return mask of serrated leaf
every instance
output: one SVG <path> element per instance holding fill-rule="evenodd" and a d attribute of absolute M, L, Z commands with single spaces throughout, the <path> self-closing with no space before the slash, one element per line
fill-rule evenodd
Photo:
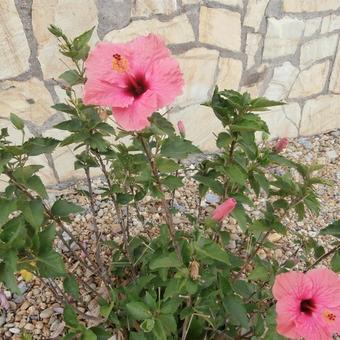
<path fill-rule="evenodd" d="M 170 190 L 174 190 L 179 188 L 183 186 L 182 178 L 170 175 L 161 180 L 161 182 Z"/>
<path fill-rule="evenodd" d="M 223 300 L 223 305 L 224 307 L 229 313 L 230 318 L 234 325 L 240 325 L 245 328 L 249 327 L 248 321 L 247 312 L 242 300 L 238 297 L 234 295 L 227 295 Z"/>
<path fill-rule="evenodd" d="M 142 302 L 134 301 L 135 302 L 130 302 L 126 304 L 126 308 L 128 312 L 134 319 L 138 320 L 142 320 L 149 319 L 152 315 L 152 314 L 147 306 Z"/>
<path fill-rule="evenodd" d="M 26 221 L 32 226 L 33 226 L 36 231 L 37 232 L 40 228 L 44 220 L 44 208 L 41 200 L 40 199 L 37 199 L 26 202 L 22 208 L 23 215 Z"/>
<path fill-rule="evenodd" d="M 320 235 L 330 235 L 334 236 L 338 238 L 340 238 L 340 220 L 336 220 L 338 221 L 335 221 L 326 227 L 324 228 L 320 231 Z"/>
<path fill-rule="evenodd" d="M 67 275 L 64 280 L 63 282 L 63 286 L 66 293 L 70 294 L 75 300 L 79 300 L 80 295 L 79 291 L 79 287 L 77 281 L 74 276 L 70 275 Z"/>
<path fill-rule="evenodd" d="M 73 85 L 79 84 L 83 82 L 83 78 L 82 78 L 77 70 L 67 70 L 59 76 L 59 78 L 67 82 L 70 86 L 75 86 Z"/>
<path fill-rule="evenodd" d="M 217 244 L 211 240 L 201 239 L 200 241 L 195 243 L 194 246 L 196 253 L 202 256 L 203 257 L 207 257 L 223 263 L 229 265 L 230 265 L 230 262 L 228 253 L 224 250 Z"/>
<path fill-rule="evenodd" d="M 44 199 L 48 198 L 48 196 L 44 185 L 39 176 L 35 175 L 31 176 L 33 177 L 28 178 L 26 182 L 26 186 L 30 189 L 36 192 L 40 197 Z"/>
<path fill-rule="evenodd" d="M 340 250 L 338 250 L 334 255 L 331 260 L 331 267 L 333 271 L 338 273 L 339 271 L 340 273 Z"/>
<path fill-rule="evenodd" d="M 163 143 L 161 149 L 161 155 L 172 158 L 177 159 L 184 159 L 191 154 L 196 154 L 201 152 L 200 150 L 189 141 L 178 136 L 173 136 L 175 137 L 167 138 Z"/>
<path fill-rule="evenodd" d="M 163 255 L 156 258 L 150 261 L 149 266 L 151 270 L 154 270 L 162 268 L 179 267 L 180 267 L 181 264 L 177 257 L 175 253 L 168 253 L 170 254 Z"/>
<path fill-rule="evenodd" d="M 69 201 L 61 199 L 58 199 L 53 205 L 51 209 L 52 214 L 59 217 L 67 217 L 71 214 L 73 214 L 83 212 L 83 208 Z"/>
<path fill-rule="evenodd" d="M 48 252 L 40 253 L 37 259 L 37 266 L 39 270 L 40 275 L 43 277 L 49 278 L 53 278 L 63 276 L 66 274 L 63 260 L 60 254 L 52 250 Z"/>
<path fill-rule="evenodd" d="M 165 158 L 158 158 L 157 157 L 156 162 L 157 167 L 161 173 L 169 173 L 174 172 L 180 168 L 180 166 L 178 163 L 171 159 Z"/>

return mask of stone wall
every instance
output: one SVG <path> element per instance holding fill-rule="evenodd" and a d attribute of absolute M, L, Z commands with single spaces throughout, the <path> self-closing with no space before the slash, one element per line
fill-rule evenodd
<path fill-rule="evenodd" d="M 340 0 L 96 0 L 0 0 L 0 127 L 10 126 L 8 119 L 10 112 L 14 112 L 27 121 L 26 135 L 63 137 L 52 126 L 64 119 L 62 113 L 55 111 L 49 107 L 64 98 L 53 79 L 65 70 L 67 62 L 57 53 L 57 44 L 46 28 L 52 23 L 63 28 L 68 35 L 74 36 L 95 25 L 97 29 L 91 42 L 92 46 L 99 40 L 117 42 L 126 41 L 138 35 L 153 32 L 162 35 L 180 62 L 186 82 L 184 94 L 177 99 L 169 112 L 169 118 L 176 123 L 181 118 L 187 126 L 188 136 L 205 150 L 214 150 L 212 132 L 220 129 L 219 123 L 209 109 L 199 105 L 211 96 L 215 83 L 221 87 L 247 91 L 256 96 L 263 95 L 276 100 L 285 100 L 288 104 L 284 107 L 264 113 L 263 117 L 269 124 L 274 137 L 281 136 L 295 137 L 299 135 L 310 135 L 340 127 Z M 56 151 L 52 156 L 43 156 L 35 161 L 47 166 L 44 172 L 45 179 L 51 184 L 74 176 L 71 148 Z"/>

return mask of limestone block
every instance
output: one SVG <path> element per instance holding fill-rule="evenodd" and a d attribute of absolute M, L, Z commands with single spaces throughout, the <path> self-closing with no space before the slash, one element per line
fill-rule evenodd
<path fill-rule="evenodd" d="M 260 27 L 261 22 L 264 16 L 265 10 L 268 4 L 269 0 L 249 0 L 248 3 L 243 25 L 254 28 L 255 32 L 258 32 Z"/>
<path fill-rule="evenodd" d="M 190 42 L 195 40 L 194 33 L 191 25 L 186 15 L 184 14 L 165 22 L 162 22 L 156 19 L 146 20 L 140 20 L 131 22 L 128 26 L 122 29 L 118 30 L 114 30 L 108 33 L 104 38 L 105 41 L 116 42 L 126 42 L 137 37 L 141 35 L 145 35 L 149 33 L 153 33 L 162 36 L 167 44 L 178 44 L 183 43 Z"/>
<path fill-rule="evenodd" d="M 338 47 L 338 49 L 334 63 L 331 75 L 329 88 L 330 90 L 331 91 L 335 93 L 340 93 L 340 47 Z"/>
<path fill-rule="evenodd" d="M 132 9 L 132 16 L 149 16 L 155 14 L 164 14 L 168 15 L 177 10 L 177 1 L 175 0 L 161 0 L 163 1 L 155 0 L 135 0 Z"/>
<path fill-rule="evenodd" d="M 23 27 L 15 6 L 15 2 L 12 0 L 1 0 L 0 5 L 0 79 L 14 77 L 28 70 L 29 68 L 29 61 L 30 51 Z"/>
<path fill-rule="evenodd" d="M 334 31 L 335 30 L 339 30 L 340 28 L 340 15 L 339 15 L 332 14 L 328 16 L 323 18 L 321 28 L 321 34 L 322 34 Z"/>
<path fill-rule="evenodd" d="M 338 40 L 338 34 L 334 34 L 327 37 L 323 37 L 311 40 L 305 43 L 301 46 L 300 65 L 301 68 L 304 69 L 308 67 L 318 60 L 326 57 L 333 56 L 335 52 Z"/>
<path fill-rule="evenodd" d="M 212 88 L 214 84 L 214 80 L 218 62 L 218 52 L 214 50 L 210 50 L 203 48 L 195 48 L 177 56 L 179 61 L 180 66 L 184 76 L 185 85 L 184 86 L 184 93 L 176 99 L 174 105 L 185 106 L 193 104 L 201 103 L 207 100 L 209 96 L 209 92 Z"/>
<path fill-rule="evenodd" d="M 13 112 L 25 120 L 31 121 L 37 124 L 41 124 L 51 116 L 54 112 L 51 106 L 53 103 L 52 99 L 48 91 L 45 87 L 43 82 L 35 78 L 33 78 L 24 82 L 10 81 L 6 81 L 0 84 L 0 117 L 9 117 L 10 113 Z"/>
<path fill-rule="evenodd" d="M 327 80 L 329 70 L 330 62 L 329 60 L 325 61 L 324 63 L 316 64 L 305 70 L 300 73 L 295 82 L 290 93 L 289 97 L 292 98 L 305 97 L 320 93 L 323 89 Z"/>
<path fill-rule="evenodd" d="M 272 100 L 282 100 L 286 99 L 291 88 L 299 72 L 299 70 L 289 62 L 285 62 L 280 66 L 274 69 L 273 77 L 266 91 L 265 90 L 264 96 Z"/>
<path fill-rule="evenodd" d="M 271 137 L 271 138 L 284 137 L 294 137 L 298 136 L 298 128 L 301 116 L 301 110 L 299 104 L 295 103 L 291 103 L 286 105 L 272 108 L 270 111 L 260 114 L 261 118 L 266 121 L 268 125 Z"/>
<path fill-rule="evenodd" d="M 210 8 L 203 6 L 200 12 L 199 39 L 201 42 L 217 46 L 234 51 L 240 51 L 241 45 L 241 20 L 239 13 L 230 11 L 226 9 L 216 8 Z"/>
<path fill-rule="evenodd" d="M 242 63 L 240 60 L 229 58 L 225 58 L 221 57 L 219 61 L 219 71 L 217 80 L 217 84 L 220 89 L 229 89 L 238 90 L 239 88 L 241 78 L 242 74 L 242 67 L 243 69 Z"/>
<path fill-rule="evenodd" d="M 250 72 L 247 71 L 243 76 L 242 83 L 241 92 L 248 92 L 253 97 L 258 97 L 263 95 L 264 91 L 264 87 L 268 80 L 271 75 L 271 71 L 267 64 L 261 64 L 260 66 Z"/>
<path fill-rule="evenodd" d="M 322 18 L 321 17 L 317 17 L 312 19 L 306 20 L 305 25 L 304 37 L 309 37 L 316 33 L 319 29 L 321 25 Z"/>
<path fill-rule="evenodd" d="M 199 4 L 203 2 L 203 0 L 182 0 L 182 4 L 184 5 L 188 5 Z"/>
<path fill-rule="evenodd" d="M 79 35 L 85 31 L 98 24 L 98 17 L 96 4 L 96 0 L 87 0 L 84 7 L 84 0 L 44 0 L 43 6 L 41 0 L 33 0 L 32 9 L 32 15 L 33 31 L 38 43 L 38 58 L 40 62 L 45 79 L 57 77 L 68 68 L 65 64 L 73 67 L 69 59 L 62 56 L 58 51 L 58 45 L 57 40 L 48 30 L 48 25 L 53 24 L 63 29 L 67 36 L 73 38 Z M 98 38 L 95 30 L 90 44 L 93 46 Z"/>
<path fill-rule="evenodd" d="M 287 0 L 283 0 L 283 7 L 284 11 L 289 12 L 297 13 L 306 12 L 314 12 L 323 11 L 336 10 L 340 8 L 340 4 L 339 0 Z"/>
<path fill-rule="evenodd" d="M 247 35 L 246 47 L 247 63 L 247 69 L 249 69 L 255 65 L 255 56 L 260 47 L 262 37 L 260 34 L 254 33 L 249 32 Z"/>
<path fill-rule="evenodd" d="M 300 40 L 303 33 L 304 27 L 304 21 L 288 17 L 281 18 L 283 19 L 269 18 L 268 23 L 267 33 L 265 39 L 264 47 L 263 58 L 266 59 L 274 58 L 293 54 L 296 52 L 298 44 Z"/>
<path fill-rule="evenodd" d="M 242 8 L 243 6 L 243 1 L 241 0 L 217 0 L 217 2 L 228 6 L 234 6 Z"/>
<path fill-rule="evenodd" d="M 169 118 L 172 123 L 176 125 L 179 120 L 183 120 L 186 130 L 186 137 L 190 140 L 196 145 L 203 151 L 216 151 L 217 149 L 215 142 L 215 138 L 213 133 L 217 134 L 223 130 L 222 124 L 216 117 L 211 108 L 205 106 L 197 105 L 192 105 L 178 112 L 172 113 L 169 114 Z"/>
<path fill-rule="evenodd" d="M 340 127 L 340 95 L 323 95 L 306 101 L 302 113 L 302 117 L 300 129 L 300 135 L 311 135 L 328 131 L 333 130 Z"/>

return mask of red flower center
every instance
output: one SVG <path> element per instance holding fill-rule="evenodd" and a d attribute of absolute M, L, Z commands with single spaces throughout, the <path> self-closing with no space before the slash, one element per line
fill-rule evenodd
<path fill-rule="evenodd" d="M 302 300 L 300 304 L 300 311 L 308 315 L 311 315 L 313 312 L 315 308 L 315 305 L 313 300 L 311 299 L 305 299 L 307 300 Z"/>
<path fill-rule="evenodd" d="M 129 76 L 127 89 L 129 93 L 130 94 L 134 96 L 135 98 L 140 96 L 148 90 L 148 84 L 143 75 L 138 75 L 136 76 Z"/>

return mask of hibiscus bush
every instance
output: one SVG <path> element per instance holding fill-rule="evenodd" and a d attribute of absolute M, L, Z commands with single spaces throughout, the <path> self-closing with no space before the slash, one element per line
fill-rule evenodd
<path fill-rule="evenodd" d="M 204 104 L 212 109 L 224 128 L 216 136 L 217 154 L 203 157 L 194 170 L 188 168 L 187 158 L 202 152 L 187 138 L 183 121 L 176 128 L 158 111 L 171 104 L 182 91 L 184 82 L 178 63 L 159 37 L 151 34 L 124 44 L 100 43 L 91 51 L 88 45 L 93 29 L 71 40 L 57 27 L 51 26 L 50 31 L 59 40 L 60 52 L 75 66 L 62 74 L 58 81 L 66 93 L 67 101 L 53 106 L 68 117 L 55 128 L 69 132 L 64 140 L 43 137 L 25 138 L 24 121 L 13 113 L 11 122 L 23 135 L 23 144 L 11 144 L 6 128 L 0 133 L 0 174 L 7 179 L 8 185 L 0 195 L 0 280 L 15 293 L 20 294 L 17 284 L 17 274 L 28 280 L 33 275 L 41 280 L 64 306 L 64 319 L 68 327 L 64 339 L 107 339 L 114 335 L 119 339 L 143 340 L 148 339 L 279 339 L 287 338 L 329 339 L 340 330 L 340 280 L 336 273 L 340 268 L 339 220 L 321 230 L 321 234 L 333 236 L 333 248 L 326 251 L 316 239 L 297 240 L 304 272 L 295 270 L 297 263 L 292 258 L 279 263 L 274 257 L 263 258 L 259 253 L 277 247 L 269 240 L 272 232 L 287 237 L 287 219 L 301 220 L 320 211 L 315 189 L 318 184 L 327 184 L 327 180 L 317 176 L 320 165 L 305 165 L 294 162 L 281 154 L 288 141 L 281 138 L 273 148 L 267 140 L 269 135 L 268 127 L 257 113 L 283 103 L 261 98 L 251 98 L 248 93 L 216 89 L 210 101 Z M 85 246 L 69 228 L 69 222 L 84 209 L 63 197 L 52 202 L 39 175 L 42 166 L 37 164 L 34 157 L 64 146 L 72 147 L 76 153 L 75 168 L 83 171 L 87 188 L 79 192 L 88 200 L 94 236 L 90 245 Z M 105 184 L 100 188 L 102 199 L 111 203 L 122 232 L 119 240 L 105 239 L 97 224 L 92 171 L 101 172 Z M 186 213 L 187 227 L 179 228 L 173 216 L 179 212 L 175 192 L 184 185 L 185 177 L 192 177 L 197 183 L 197 213 Z M 160 207 L 163 223 L 157 224 L 145 219 L 138 210 L 146 195 L 151 196 Z M 73 274 L 68 264 L 70 258 L 77 259 L 82 267 L 94 275 L 100 289 L 93 288 L 83 277 Z M 89 291 L 101 309 L 98 318 L 86 313 L 87 307 L 81 296 Z M 230 250 L 230 234 L 228 227 L 231 220 L 235 220 L 242 234 L 236 249 Z M 136 211 L 145 232 L 132 237 L 128 209 Z M 210 214 L 203 208 L 201 202 L 211 192 L 222 202 Z M 60 240 L 68 252 L 61 252 L 55 240 Z M 253 203 L 257 196 L 263 203 L 260 207 Z M 331 259 L 329 269 L 317 265 L 327 263 Z"/>

